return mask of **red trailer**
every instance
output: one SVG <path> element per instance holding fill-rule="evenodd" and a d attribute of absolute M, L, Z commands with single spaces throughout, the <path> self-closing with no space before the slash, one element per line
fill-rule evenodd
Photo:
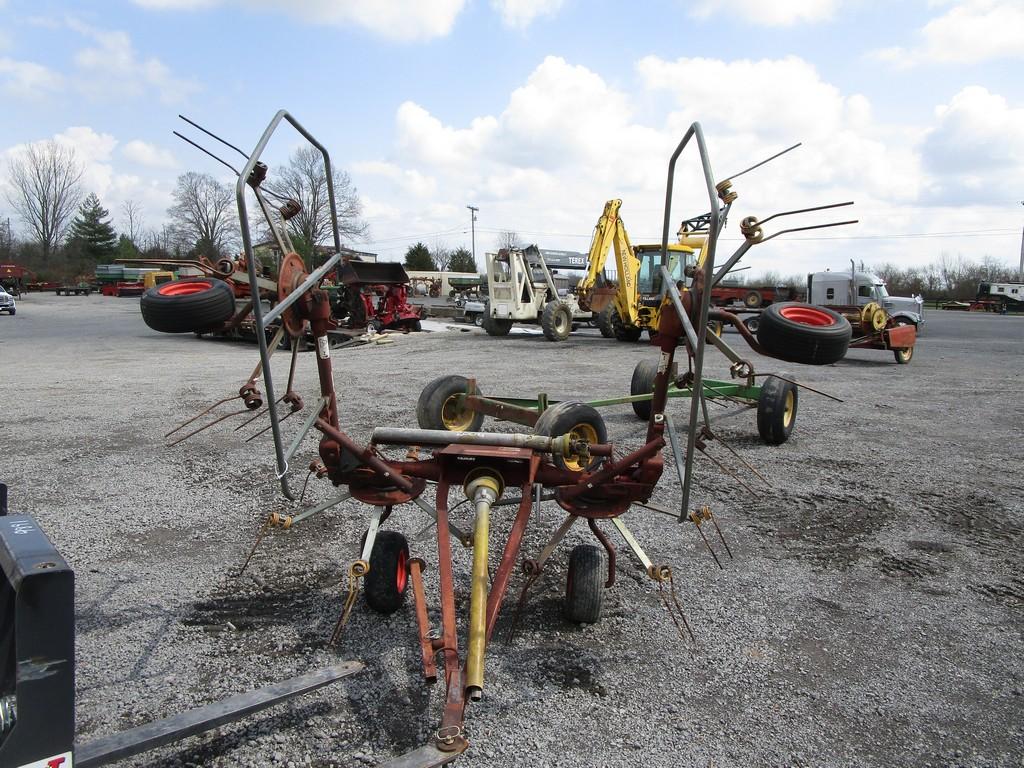
<path fill-rule="evenodd" d="M 712 289 L 711 298 L 713 306 L 727 306 L 738 302 L 750 309 L 755 309 L 782 301 L 795 301 L 799 299 L 798 292 L 788 286 L 730 286 L 720 284 Z"/>
<path fill-rule="evenodd" d="M 35 277 L 34 273 L 24 267 L 13 264 L 0 264 L 0 284 L 16 297 L 26 290 L 27 281 L 30 276 Z"/>

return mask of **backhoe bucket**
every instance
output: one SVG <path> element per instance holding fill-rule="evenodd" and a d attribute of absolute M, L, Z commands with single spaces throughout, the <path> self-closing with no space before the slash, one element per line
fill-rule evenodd
<path fill-rule="evenodd" d="M 610 286 L 604 287 L 595 287 L 589 292 L 588 301 L 590 311 L 596 314 L 600 312 L 613 302 L 618 290 L 616 287 Z"/>
<path fill-rule="evenodd" d="M 342 283 L 346 285 L 371 284 L 409 284 L 409 278 L 402 264 L 395 262 L 375 262 L 351 261 L 339 267 L 339 276 Z"/>

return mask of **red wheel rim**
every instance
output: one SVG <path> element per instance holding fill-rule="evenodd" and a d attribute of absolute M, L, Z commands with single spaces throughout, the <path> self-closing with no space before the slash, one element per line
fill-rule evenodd
<path fill-rule="evenodd" d="M 408 575 L 407 564 L 408 556 L 404 549 L 399 552 L 396 573 L 396 588 L 399 593 L 404 593 L 406 587 Z"/>
<path fill-rule="evenodd" d="M 788 306 L 780 309 L 780 315 L 787 319 L 800 324 L 812 326 L 828 326 L 835 325 L 836 321 L 834 317 L 828 313 L 814 307 L 804 306 Z"/>
<path fill-rule="evenodd" d="M 207 281 L 194 281 L 186 283 L 166 283 L 158 287 L 157 294 L 164 296 L 180 296 L 197 294 L 212 289 L 213 287 L 212 283 Z"/>

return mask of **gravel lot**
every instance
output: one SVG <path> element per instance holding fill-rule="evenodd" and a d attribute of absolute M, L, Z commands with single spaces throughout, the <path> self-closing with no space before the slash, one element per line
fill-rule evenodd
<path fill-rule="evenodd" d="M 624 552 L 602 624 L 580 627 L 565 622 L 559 610 L 570 544 L 589 540 L 585 527 L 574 528 L 534 591 L 510 643 L 506 634 L 522 576 L 516 576 L 489 654 L 484 702 L 467 707 L 471 749 L 458 764 L 469 766 L 1024 766 L 1022 434 L 1024 405 L 1018 376 L 1024 354 L 1024 318 L 932 312 L 912 364 L 898 367 L 890 353 L 861 350 L 834 366 L 810 368 L 754 358 L 761 371 L 781 371 L 844 399 L 841 404 L 802 392 L 794 437 L 781 448 L 760 443 L 752 413 L 721 421 L 719 434 L 773 482 L 755 498 L 700 458 L 694 502 L 712 505 L 736 555 L 719 571 L 692 528 L 638 509 L 626 519 L 653 559 L 672 565 L 699 648 L 681 641 L 653 586 Z M 163 433 L 199 408 L 236 390 L 257 361 L 254 346 L 156 334 L 143 325 L 136 299 L 26 295 L 16 317 L 0 316 L 0 402 L 4 402 L 1 476 L 10 486 L 12 512 L 33 514 L 77 571 L 78 734 L 83 741 L 345 658 L 361 660 L 368 669 L 329 688 L 211 733 L 118 765 L 370 765 L 424 743 L 437 723 L 444 687 L 422 685 L 412 605 L 385 619 L 358 604 L 338 649 L 324 645 L 342 605 L 345 572 L 369 510 L 350 503 L 265 539 L 243 579 L 231 579 L 268 512 L 289 509 L 273 481 L 269 435 L 245 444 L 228 422 L 174 448 L 164 447 Z M 444 372 L 477 375 L 484 393 L 588 399 L 626 394 L 634 364 L 654 350 L 603 339 L 592 330 L 559 346 L 526 334 L 495 340 L 475 331 L 400 336 L 392 345 L 341 350 L 333 358 L 345 429 L 363 441 L 375 425 L 415 426 L 414 405 L 422 385 Z M 626 449 L 641 444 L 644 429 L 627 406 L 604 410 L 612 441 Z M 528 530 L 524 551 L 534 556 L 563 515 L 551 504 Z M 388 524 L 413 535 L 426 523 L 421 511 L 402 507 Z M 308 404 L 317 393 L 313 359 L 300 359 L 299 387 Z M 654 499 L 668 508 L 678 503 L 679 488 L 667 470 Z M 468 598 L 469 551 L 456 553 L 460 595 Z M 727 379 L 725 359 L 712 353 L 707 372 Z M 313 480 L 306 500 L 327 498 L 332 488 Z M 434 563 L 429 538 L 413 543 L 414 553 Z M 512 514 L 502 513 L 493 524 L 501 536 Z M 672 409 L 682 423 L 686 401 L 675 400 Z M 282 383 L 288 359 L 282 354 L 275 369 Z"/>

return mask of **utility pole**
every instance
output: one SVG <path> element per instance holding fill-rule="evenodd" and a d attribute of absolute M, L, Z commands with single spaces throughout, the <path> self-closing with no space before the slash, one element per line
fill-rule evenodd
<path fill-rule="evenodd" d="M 471 221 L 472 255 L 476 266 L 475 245 L 475 223 L 477 219 L 476 214 L 480 208 L 470 205 L 465 206 L 471 211 Z M 1022 244 L 1022 258 L 1024 258 L 1024 244 Z"/>
<path fill-rule="evenodd" d="M 1018 273 L 1018 280 L 1024 283 L 1024 231 L 1022 231 L 1022 237 L 1020 259 Z M 1024 205 L 1024 201 L 1021 201 L 1021 204 Z"/>

